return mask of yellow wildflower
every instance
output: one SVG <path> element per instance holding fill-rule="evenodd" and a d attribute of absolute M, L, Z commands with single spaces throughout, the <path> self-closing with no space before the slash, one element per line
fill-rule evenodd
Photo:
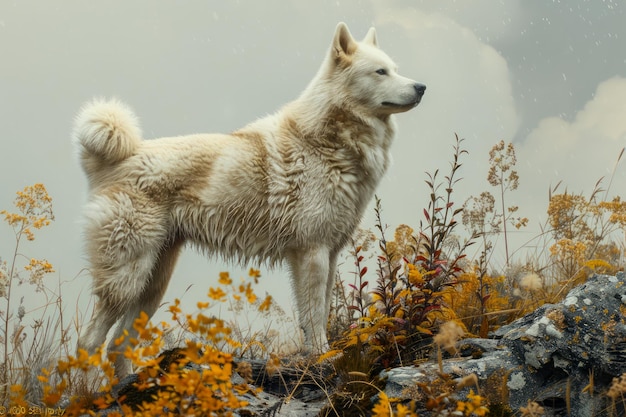
<path fill-rule="evenodd" d="M 489 411 L 487 407 L 482 404 L 487 400 L 479 395 L 475 394 L 471 389 L 467 397 L 469 401 L 459 401 L 457 404 L 457 411 L 462 412 L 464 416 L 469 416 L 473 415 L 478 416 L 485 416 Z"/>

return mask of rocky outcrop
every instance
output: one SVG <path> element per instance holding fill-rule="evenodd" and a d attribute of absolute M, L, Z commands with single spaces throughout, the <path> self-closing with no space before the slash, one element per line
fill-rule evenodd
<path fill-rule="evenodd" d="M 626 280 L 623 272 L 615 276 L 595 275 L 584 284 L 574 288 L 561 303 L 544 305 L 532 313 L 494 332 L 491 339 L 465 339 L 460 342 L 460 356 L 442 361 L 444 372 L 454 378 L 461 378 L 472 373 L 477 375 L 482 394 L 493 400 L 507 402 L 515 411 L 531 400 L 543 406 L 547 415 L 564 415 L 581 416 L 625 415 L 623 397 L 615 406 L 606 394 L 614 378 L 626 373 Z M 407 399 L 410 388 L 418 383 L 430 383 L 438 377 L 439 364 L 432 362 L 418 366 L 399 368 L 384 372 L 387 379 L 386 394 Z"/>

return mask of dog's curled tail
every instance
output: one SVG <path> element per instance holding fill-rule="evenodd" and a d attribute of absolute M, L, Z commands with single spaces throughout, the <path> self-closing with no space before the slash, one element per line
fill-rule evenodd
<path fill-rule="evenodd" d="M 84 167 L 88 174 L 104 164 L 114 164 L 120 162 L 134 154 L 141 143 L 142 137 L 137 118 L 129 107 L 117 100 L 106 100 L 98 99 L 86 104 L 79 113 L 75 121 L 73 136 L 79 148 Z"/>

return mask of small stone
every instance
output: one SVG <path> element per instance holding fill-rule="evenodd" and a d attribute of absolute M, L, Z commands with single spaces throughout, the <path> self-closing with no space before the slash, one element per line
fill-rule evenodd
<path fill-rule="evenodd" d="M 569 296 L 571 297 L 567 297 L 563 303 L 565 306 L 569 306 L 576 305 L 578 301 L 578 298 L 575 296 Z"/>
<path fill-rule="evenodd" d="M 521 372 L 515 372 L 517 373 L 512 373 L 508 382 L 507 383 L 507 387 L 512 390 L 520 390 L 524 388 L 526 384 L 526 382 L 524 376 Z"/>

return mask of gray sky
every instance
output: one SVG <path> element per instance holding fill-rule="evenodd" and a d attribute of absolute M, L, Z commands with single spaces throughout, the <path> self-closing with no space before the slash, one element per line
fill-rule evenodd
<path fill-rule="evenodd" d="M 487 182 L 488 150 L 501 139 L 516 143 L 520 188 L 510 195 L 510 204 L 519 204 L 521 214 L 531 219 L 530 227 L 516 237 L 520 243 L 536 234 L 545 217 L 548 188 L 560 181 L 571 191 L 589 193 L 598 179 L 611 174 L 618 152 L 626 145 L 626 2 L 622 1 L 543 1 L 537 0 L 421 1 L 399 0 L 363 1 L 221 1 L 160 1 L 56 2 L 23 0 L 0 2 L 0 208 L 11 209 L 15 192 L 30 184 L 43 181 L 54 199 L 55 223 L 21 251 L 30 257 L 46 257 L 57 269 L 69 301 L 78 298 L 79 311 L 88 303 L 89 276 L 81 270 L 87 265 L 82 253 L 79 221 L 87 187 L 69 138 L 73 118 L 82 103 L 94 96 L 118 96 L 137 111 L 146 138 L 201 132 L 228 132 L 271 112 L 298 95 L 318 69 L 330 43 L 337 21 L 346 21 L 355 37 L 361 38 L 372 25 L 377 27 L 379 44 L 399 65 L 402 74 L 429 86 L 420 107 L 397 117 L 399 131 L 393 148 L 394 164 L 378 190 L 383 202 L 385 221 L 393 227 L 403 222 L 417 227 L 428 198 L 424 172 L 439 168 L 447 174 L 455 132 L 466 139 L 464 146 L 469 150 L 455 202 L 460 206 L 468 196 L 492 189 Z M 194 304 L 205 295 L 209 285 L 215 285 L 219 270 L 240 271 L 188 251 L 180 262 L 165 300 L 181 297 Z M 258 292 L 269 291 L 287 308 L 291 299 L 283 271 L 272 272 L 262 269 L 264 278 Z M 617 168 L 609 196 L 626 194 L 626 161 Z M 12 254 L 11 229 L 0 224 L 0 256 L 5 260 Z M 363 226 L 373 228 L 371 209 Z M 183 293 L 192 284 L 192 293 Z"/>

